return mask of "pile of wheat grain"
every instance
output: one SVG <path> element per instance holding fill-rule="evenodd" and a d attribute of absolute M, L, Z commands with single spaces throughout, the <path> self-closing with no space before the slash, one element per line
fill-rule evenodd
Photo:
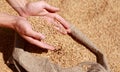
<path fill-rule="evenodd" d="M 93 41 L 98 47 L 107 57 L 110 67 L 112 71 L 113 72 L 119 72 L 120 70 L 120 47 L 120 5 L 120 1 L 118 0 L 45 0 L 50 4 L 60 8 L 61 9 L 59 13 L 59 14 L 77 27 Z M 95 61 L 95 59 L 94 55 L 93 55 L 81 45 L 77 44 L 72 38 L 67 35 L 63 35 L 54 30 L 51 25 L 43 20 L 39 19 L 39 17 L 33 17 L 35 18 L 30 18 L 30 21 L 34 28 L 36 24 L 36 26 L 35 30 L 36 30 L 41 33 L 46 35 L 46 39 L 44 41 L 52 45 L 56 45 L 55 46 L 60 49 L 57 51 L 49 51 L 47 52 L 43 50 L 42 51 L 41 53 L 41 49 L 31 45 L 28 45 L 27 50 L 33 50 L 34 54 L 38 56 L 46 56 L 50 57 L 51 61 L 66 67 L 73 66 L 81 62 L 86 61 Z M 0 0 L 0 12 L 5 12 L 14 15 L 16 15 L 16 12 L 4 1 L 6 0 Z M 0 54 L 0 65 L 1 72 L 11 72 L 11 71 L 4 63 L 3 57 L 3 53 L 1 51 Z M 0 48 L 5 49 L 3 45 L 5 44 L 2 44 Z M 4 33 L 1 34 L 5 34 L 5 32 L 3 31 L 0 32 L 4 32 Z M 36 0 L 30 0 L 33 1 L 38 1 Z"/>
<path fill-rule="evenodd" d="M 49 23 L 43 19 L 42 18 L 33 16 L 34 17 L 29 17 L 28 19 L 30 22 L 34 30 L 41 33 L 47 37 L 43 40 L 41 41 L 47 43 L 55 47 L 58 50 L 52 51 L 49 50 L 47 53 L 42 52 L 44 53 L 41 54 L 39 53 L 36 55 L 41 56 L 45 56 L 50 57 L 51 60 L 55 63 L 59 64 L 59 65 L 67 67 L 74 66 L 80 63 L 80 62 L 87 61 L 95 61 L 95 59 L 94 55 L 91 54 L 85 47 L 80 44 L 79 44 L 75 41 L 68 35 L 64 35 L 59 32 L 58 31 L 54 29 L 54 24 Z M 26 49 L 32 48 L 31 49 L 34 51 L 35 48 L 28 45 Z"/>

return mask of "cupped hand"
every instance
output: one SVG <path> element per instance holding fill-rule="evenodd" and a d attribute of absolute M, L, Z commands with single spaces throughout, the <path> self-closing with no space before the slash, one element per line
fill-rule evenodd
<path fill-rule="evenodd" d="M 44 18 L 49 22 L 53 23 L 55 26 L 54 28 L 58 30 L 60 32 L 64 34 L 66 34 L 70 32 L 70 27 L 68 22 L 55 12 L 59 11 L 59 8 L 54 7 L 50 5 L 44 1 L 37 1 L 39 2 L 35 2 L 29 3 L 27 4 L 25 10 L 25 14 L 21 15 L 25 17 L 26 16 L 40 16 Z"/>
<path fill-rule="evenodd" d="M 21 36 L 30 43 L 42 48 L 53 50 L 56 49 L 54 47 L 40 41 L 41 40 L 45 38 L 45 36 L 40 33 L 38 33 L 32 30 L 32 28 L 28 21 L 24 18 L 23 17 L 20 17 L 16 18 L 16 23 L 14 25 L 14 30 L 19 33 L 20 37 Z"/>

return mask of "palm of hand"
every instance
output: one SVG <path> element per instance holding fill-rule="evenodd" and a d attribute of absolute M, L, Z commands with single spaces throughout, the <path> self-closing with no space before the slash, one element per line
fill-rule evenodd
<path fill-rule="evenodd" d="M 45 38 L 44 35 L 43 35 L 40 33 L 38 33 L 32 30 L 32 28 L 28 21 L 24 18 L 18 18 L 17 23 L 15 25 L 15 32 L 16 30 L 19 34 L 20 35 L 25 39 L 32 44 L 33 44 L 39 47 L 49 49 L 54 50 L 54 47 L 40 41 L 40 40 Z"/>
<path fill-rule="evenodd" d="M 53 23 L 55 26 L 54 28 L 58 30 L 60 32 L 64 34 L 67 34 L 67 29 L 69 32 L 68 28 L 69 30 L 69 25 L 68 24 L 62 17 L 55 13 L 59 10 L 59 9 L 55 7 L 51 6 L 45 2 L 43 1 L 37 1 L 39 2 L 30 3 L 28 4 L 26 10 L 27 8 L 27 14 L 31 16 L 31 15 L 34 16 L 41 16 L 42 17 L 49 22 Z"/>
<path fill-rule="evenodd" d="M 36 2 L 27 4 L 24 12 L 26 13 L 23 15 L 19 14 L 24 17 L 29 16 L 40 16 L 45 19 L 49 22 L 50 22 L 55 25 L 55 28 L 60 32 L 64 34 L 68 34 L 66 33 L 70 32 L 69 26 L 67 22 L 60 16 L 56 13 L 59 9 L 51 6 L 43 1 L 40 1 Z M 38 33 L 32 30 L 32 28 L 28 21 L 24 18 L 20 19 L 22 18 L 18 19 L 17 23 L 15 24 L 16 26 L 15 25 L 15 30 L 25 39 L 32 44 L 33 44 L 39 47 L 48 49 L 52 50 L 56 49 L 54 47 L 40 41 L 40 40 L 45 38 L 44 37 L 41 33 Z"/>

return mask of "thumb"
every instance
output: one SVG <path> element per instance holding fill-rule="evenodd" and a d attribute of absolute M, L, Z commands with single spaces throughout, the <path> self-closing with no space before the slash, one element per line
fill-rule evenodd
<path fill-rule="evenodd" d="M 55 12 L 59 11 L 59 8 L 52 6 L 48 4 L 46 4 L 45 7 L 46 10 L 50 12 Z"/>

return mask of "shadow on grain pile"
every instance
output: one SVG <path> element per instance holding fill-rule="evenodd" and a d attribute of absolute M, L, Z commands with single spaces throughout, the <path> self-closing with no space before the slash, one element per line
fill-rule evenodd
<path fill-rule="evenodd" d="M 78 64 L 77 67 L 76 67 L 74 68 L 73 66 L 73 70 L 78 69 L 76 68 L 79 67 L 81 68 L 77 68 L 79 69 L 82 68 L 82 71 L 84 71 L 86 70 L 83 70 L 85 65 L 85 69 L 87 69 L 86 72 L 108 72 L 105 70 L 109 70 L 109 68 L 107 64 L 106 60 L 104 56 L 99 50 L 96 46 L 93 46 L 95 45 L 88 40 L 90 39 L 88 39 L 79 31 L 74 27 L 71 28 L 72 32 L 70 35 L 72 36 L 72 38 L 67 35 L 63 35 L 58 32 L 55 29 L 54 31 L 53 26 L 55 25 L 48 23 L 44 20 L 39 17 L 37 17 L 33 16 L 35 17 L 30 17 L 28 20 L 31 22 L 32 26 L 35 31 L 43 33 L 45 36 L 46 34 L 46 39 L 44 40 L 40 40 L 42 41 L 49 44 L 54 46 L 55 48 L 56 46 L 56 51 L 50 51 L 43 53 L 41 52 L 42 50 L 40 52 L 40 53 L 38 52 L 36 52 L 40 54 L 37 55 L 40 56 L 47 56 L 51 58 L 54 63 L 55 63 L 56 60 L 58 60 L 58 63 L 56 64 L 59 64 L 59 62 L 65 64 L 64 59 L 68 59 L 66 58 L 62 58 L 63 56 L 68 57 L 66 56 L 70 56 L 70 58 L 72 61 L 67 60 L 68 61 L 71 63 L 72 63 L 76 62 Z M 72 49 L 75 44 L 76 46 L 80 44 L 77 44 L 81 42 L 80 41 L 88 48 L 86 49 L 90 50 L 94 55 L 95 53 L 95 55 L 97 59 L 97 63 L 88 62 L 84 62 L 82 63 L 74 61 L 76 60 L 72 60 L 74 58 L 72 57 L 71 56 L 72 55 L 65 55 L 67 54 L 63 51 L 67 50 L 69 52 L 67 53 L 76 54 L 73 56 L 78 56 L 78 55 L 70 50 L 71 47 Z M 25 49 L 29 49 L 29 48 L 33 49 L 30 51 L 32 52 L 36 51 L 34 49 L 36 48 L 32 48 L 35 46 L 28 45 L 27 44 Z M 63 71 L 66 71 L 64 72 L 71 70 L 70 68 L 66 69 L 65 70 L 63 68 Z M 79 42 L 78 43 L 74 41 L 73 39 L 75 39 L 76 37 L 76 41 L 79 41 Z M 76 49 L 78 48 L 75 48 L 72 50 Z M 81 58 L 77 58 L 75 59 L 79 59 Z M 70 65 L 72 64 L 67 63 Z M 79 72 L 77 70 L 75 71 Z M 36 55 L 35 53 L 34 55 Z M 60 56 L 61 54 L 61 58 Z M 82 38 L 84 39 L 81 39 Z M 82 67 L 83 65 L 83 68 Z"/>
<path fill-rule="evenodd" d="M 60 15 L 67 19 L 73 23 L 91 38 L 102 50 L 102 51 L 106 51 L 103 53 L 107 53 L 107 58 L 109 59 L 109 63 L 113 72 L 119 72 L 120 63 L 119 59 L 120 59 L 119 51 L 120 44 L 119 46 L 120 40 L 120 27 L 119 25 L 120 21 L 118 17 L 120 17 L 119 14 L 119 4 L 120 4 L 119 0 L 73 0 L 75 1 L 71 0 L 45 0 L 47 1 L 51 4 L 61 8 L 62 13 L 61 11 Z M 95 61 L 95 57 L 87 50 L 85 50 L 83 46 L 79 45 L 79 46 L 74 45 L 73 48 L 66 49 L 62 47 L 62 49 L 58 49 L 60 50 L 56 52 L 46 51 L 48 50 L 39 49 L 38 47 L 31 45 L 26 45 L 29 46 L 27 50 L 28 50 L 34 53 L 34 55 L 42 56 L 46 56 L 51 58 L 52 60 L 53 61 L 58 64 L 67 67 L 74 66 L 81 62 L 86 61 Z M 0 8 L 2 12 L 6 12 L 6 11 L 11 14 L 11 13 L 14 14 L 12 10 L 12 8 L 8 8 L 8 5 L 5 5 L 5 1 L 3 0 L 0 1 L 1 5 L 1 8 Z M 4 45 L 3 39 L 8 37 L 6 35 L 5 37 L 2 35 L 5 34 L 7 33 L 2 33 L 1 36 L 1 47 L 7 48 L 7 45 L 6 44 Z M 0 50 L 2 53 L 3 51 L 6 56 L 5 58 L 7 58 L 6 52 L 7 51 L 2 48 Z M 70 39 L 72 38 L 67 37 Z M 72 43 L 67 42 L 70 44 Z M 44 31 L 46 28 L 44 29 L 43 27 Z M 40 20 L 38 23 L 39 24 Z M 34 1 L 36 0 L 32 0 Z M 41 32 L 40 30 L 39 32 Z M 5 41 L 7 41 L 6 39 Z M 72 61 L 71 59 L 72 57 Z M 44 35 L 44 32 L 43 33 Z"/>
<path fill-rule="evenodd" d="M 14 46 L 14 31 L 10 29 L 2 28 L 0 28 L 0 51 L 3 55 L 4 62 L 6 65 L 7 62 L 7 61 L 12 54 Z M 17 71 L 13 65 L 7 65 L 7 66 L 13 70 L 15 72 Z"/>
<path fill-rule="evenodd" d="M 33 52 L 34 55 L 39 56 L 43 56 L 50 57 L 50 59 L 51 61 L 60 65 L 64 67 L 69 67 L 74 66 L 81 62 L 86 61 L 95 61 L 95 57 L 94 56 L 89 50 L 85 49 L 85 47 L 79 44 L 75 41 L 68 35 L 64 35 L 60 33 L 52 27 L 54 26 L 54 25 L 45 21 L 45 20 L 39 17 L 31 17 L 28 19 L 32 25 L 33 29 L 36 31 L 41 33 L 47 37 L 43 40 L 42 41 L 49 44 L 50 45 L 54 46 L 57 50 L 55 51 L 49 51 L 49 50 L 47 51 L 43 49 L 37 48 L 39 47 L 31 46 L 30 44 L 26 45 L 26 48 L 24 49 L 31 51 L 29 52 Z M 46 52 L 41 52 L 44 51 Z M 38 53 L 35 53 L 36 52 Z"/>
<path fill-rule="evenodd" d="M 96 54 L 98 54 L 97 58 L 99 58 L 100 56 L 100 58 L 104 60 L 97 59 L 97 61 L 98 63 L 87 62 L 81 63 L 78 65 L 73 67 L 67 68 L 61 68 L 59 65 L 51 63 L 47 58 L 41 57 L 38 58 L 32 55 L 28 52 L 24 51 L 24 46 L 25 42 L 24 44 L 24 39 L 23 39 L 18 35 L 16 33 L 15 40 L 15 48 L 13 52 L 13 57 L 12 62 L 13 60 L 14 65 L 16 65 L 16 69 L 17 68 L 19 72 L 24 72 L 22 71 L 21 71 L 16 63 L 16 61 L 28 72 L 42 72 L 40 71 L 45 72 L 49 72 L 47 71 L 52 72 L 107 72 L 106 69 L 107 71 L 106 65 L 107 67 L 106 62 L 104 59 L 104 54 L 102 58 L 101 57 L 101 53 L 100 51 L 95 48 L 94 47 L 93 45 L 91 48 L 92 50 L 93 48 L 93 53 L 94 51 L 95 53 L 97 50 L 98 53 Z M 81 38 L 82 33 L 81 35 L 77 34 L 76 36 L 80 36 Z M 83 44 L 87 44 L 88 43 L 87 41 Z M 76 31 L 72 29 L 75 33 L 76 33 Z M 91 46 L 91 44 L 88 44 L 88 46 Z M 80 40 L 85 40 L 80 38 L 79 40 L 82 39 Z M 96 51 L 95 51 L 94 50 L 95 49 L 96 50 Z M 72 34 L 74 34 L 73 32 Z"/>

